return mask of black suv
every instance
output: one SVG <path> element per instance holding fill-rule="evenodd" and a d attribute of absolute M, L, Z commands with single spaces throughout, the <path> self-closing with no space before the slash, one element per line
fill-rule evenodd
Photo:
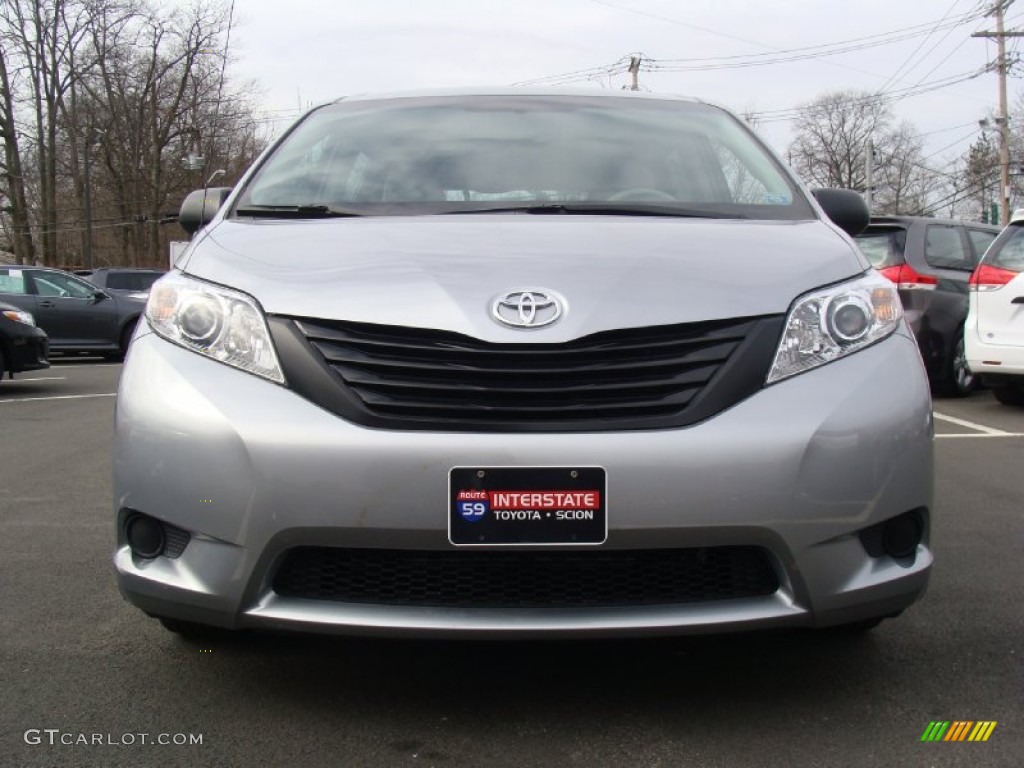
<path fill-rule="evenodd" d="M 36 323 L 48 335 L 50 352 L 83 352 L 101 354 L 111 359 L 124 355 L 146 301 L 131 295 L 108 293 L 83 279 L 64 271 L 49 268 L 28 266 L 0 267 L 0 300 L 32 314 Z"/>
<path fill-rule="evenodd" d="M 120 293 L 127 292 L 148 293 L 153 283 L 166 273 L 162 270 L 148 268 L 104 267 L 93 270 L 76 270 L 75 274 L 83 277 L 95 285 L 107 291 L 111 291 Z"/>
<path fill-rule="evenodd" d="M 976 378 L 967 366 L 963 343 L 963 328 L 968 309 L 968 279 L 989 245 L 1001 231 L 997 226 L 962 221 L 906 216 L 874 216 L 869 227 L 856 237 L 859 246 L 875 268 L 898 285 L 906 317 L 914 332 L 935 394 L 960 398 L 970 393 L 976 386 Z"/>

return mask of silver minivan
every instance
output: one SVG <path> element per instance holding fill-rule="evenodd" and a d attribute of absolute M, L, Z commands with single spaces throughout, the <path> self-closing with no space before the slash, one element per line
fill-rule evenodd
<path fill-rule="evenodd" d="M 155 284 L 123 371 L 116 409 L 114 492 L 117 579 L 124 597 L 170 629 L 188 634 L 211 627 L 289 629 L 333 633 L 453 636 L 579 636 L 677 634 L 775 627 L 872 627 L 922 596 L 931 568 L 932 422 L 927 378 L 893 283 L 874 271 L 849 237 L 867 224 L 867 210 L 855 192 L 806 189 L 734 114 L 700 101 L 638 93 L 497 89 L 346 98 L 313 110 L 270 147 L 233 188 L 194 192 L 182 206 L 181 223 L 195 235 L 173 271 Z"/>

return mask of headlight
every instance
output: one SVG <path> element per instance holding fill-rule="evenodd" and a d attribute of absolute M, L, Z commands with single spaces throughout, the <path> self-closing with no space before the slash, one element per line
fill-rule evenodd
<path fill-rule="evenodd" d="M 240 292 L 203 282 L 178 273 L 171 273 L 153 284 L 146 308 L 146 316 L 154 331 L 167 340 L 230 365 L 279 383 L 285 382 L 262 311 L 254 299 Z"/>
<path fill-rule="evenodd" d="M 1 314 L 8 319 L 13 321 L 18 322 L 32 326 L 35 326 L 34 317 L 28 312 L 17 310 L 3 310 Z"/>
<path fill-rule="evenodd" d="M 784 333 L 767 381 L 771 383 L 811 369 L 853 353 L 890 335 L 898 327 L 903 315 L 896 285 L 873 271 L 857 279 L 808 294 L 798 298 L 789 312 Z"/>

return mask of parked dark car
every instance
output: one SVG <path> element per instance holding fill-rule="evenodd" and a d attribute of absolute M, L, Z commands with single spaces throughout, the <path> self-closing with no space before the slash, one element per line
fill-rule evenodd
<path fill-rule="evenodd" d="M 969 369 L 964 351 L 963 329 L 968 309 L 968 280 L 988 246 L 1000 232 L 999 227 L 979 223 L 908 216 L 873 216 L 869 227 L 856 237 L 859 245 L 874 267 L 898 286 L 906 317 L 914 331 L 935 395 L 961 397 L 970 393 L 977 385 L 977 378 Z"/>
<path fill-rule="evenodd" d="M 32 314 L 38 326 L 47 333 L 51 352 L 91 352 L 115 358 L 124 354 L 139 318 L 145 307 L 145 299 L 108 293 L 83 279 L 64 271 L 50 268 L 10 266 L 0 268 L 0 300 Z"/>
<path fill-rule="evenodd" d="M 147 268 L 105 267 L 92 270 L 76 270 L 75 274 L 83 277 L 91 283 L 106 291 L 114 293 L 140 293 L 147 294 L 154 282 L 165 274 L 163 270 Z"/>
<path fill-rule="evenodd" d="M 46 333 L 35 325 L 33 315 L 16 306 L 0 302 L 0 382 L 6 376 L 13 378 L 15 373 L 48 368 L 48 341 Z"/>

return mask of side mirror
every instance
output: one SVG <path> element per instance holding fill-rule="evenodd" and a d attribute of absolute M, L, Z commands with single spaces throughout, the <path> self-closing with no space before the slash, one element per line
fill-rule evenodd
<path fill-rule="evenodd" d="M 102 290 L 96 289 L 93 294 L 93 303 L 99 303 L 105 300 L 111 298 L 109 294 Z"/>
<path fill-rule="evenodd" d="M 870 220 L 870 213 L 864 200 L 860 194 L 854 191 L 845 189 L 824 188 L 811 190 L 813 195 L 828 217 L 839 227 L 852 237 L 862 232 L 868 225 Z"/>
<path fill-rule="evenodd" d="M 194 191 L 185 198 L 180 209 L 178 221 L 180 225 L 190 236 L 211 221 L 231 191 L 232 187 L 213 187 Z"/>

